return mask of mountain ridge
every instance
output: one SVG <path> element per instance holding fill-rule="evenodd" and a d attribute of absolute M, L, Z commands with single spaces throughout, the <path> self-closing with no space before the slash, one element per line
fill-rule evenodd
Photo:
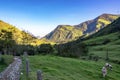
<path fill-rule="evenodd" d="M 113 14 L 109 14 L 105 13 L 99 16 L 94 19 L 83 22 L 77 25 L 72 25 L 74 26 L 70 25 L 59 25 L 51 32 L 44 37 L 45 39 L 60 43 L 62 43 L 78 39 L 80 37 L 84 36 L 84 35 L 86 36 L 94 33 L 98 31 L 106 26 L 118 18 L 120 16 Z M 71 31 L 70 29 L 71 27 Z M 69 36 L 71 37 L 68 37 Z"/>

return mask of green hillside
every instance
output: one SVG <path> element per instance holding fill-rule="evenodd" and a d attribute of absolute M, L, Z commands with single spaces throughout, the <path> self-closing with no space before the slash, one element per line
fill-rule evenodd
<path fill-rule="evenodd" d="M 119 65 L 111 63 L 113 67 L 113 70 L 111 71 L 108 70 L 108 74 L 106 78 L 104 79 L 102 76 L 101 72 L 101 68 L 104 66 L 105 62 L 101 61 L 97 62 L 91 61 L 86 61 L 77 59 L 67 58 L 60 57 L 54 56 L 31 56 L 29 57 L 30 65 L 30 69 L 29 80 L 36 80 L 36 71 L 38 70 L 42 70 L 43 80 L 119 80 L 120 76 L 120 69 Z M 21 80 L 26 80 L 25 73 L 25 71 L 21 77 Z"/>
<path fill-rule="evenodd" d="M 90 39 L 84 41 L 84 43 L 86 43 L 88 45 L 94 45 L 92 46 L 97 45 L 106 45 L 106 44 L 109 45 L 107 44 L 112 45 L 110 44 L 120 45 L 119 41 L 120 39 L 120 32 L 114 32 L 116 33 L 112 33 L 107 35 L 96 37 L 94 37 Z M 107 42 L 107 41 L 108 41 L 109 42 Z M 105 42 L 106 42 L 106 43 L 105 43 Z"/>
<path fill-rule="evenodd" d="M 106 58 L 106 54 L 107 52 L 110 59 L 115 61 L 116 60 L 120 61 L 120 52 L 119 54 L 120 50 L 120 18 L 119 18 L 112 23 L 98 32 L 90 36 L 84 41 L 82 42 L 84 43 L 88 46 L 89 50 L 89 54 L 91 54 L 99 56 L 105 59 Z"/>
<path fill-rule="evenodd" d="M 119 64 L 120 62 L 120 52 L 119 54 L 120 50 L 120 18 L 119 18 L 113 22 L 106 27 L 103 28 L 97 32 L 92 35 L 89 36 L 85 38 L 81 38 L 81 37 L 75 41 L 72 41 L 68 43 L 63 44 L 59 44 L 58 47 L 58 53 L 60 54 L 57 54 L 61 56 L 62 53 L 62 56 L 76 57 L 77 55 L 77 57 L 86 56 L 90 57 L 91 55 L 94 59 L 96 57 L 97 59 L 101 58 L 105 59 L 107 58 L 106 56 L 108 53 L 108 57 L 111 62 L 114 62 Z"/>
<path fill-rule="evenodd" d="M 120 32 L 120 16 L 119 18 L 115 20 L 115 21 L 108 25 L 104 28 L 100 30 L 96 33 L 88 37 L 89 38 L 91 38 L 101 36 L 110 34 L 116 32 Z"/>
<path fill-rule="evenodd" d="M 35 37 L 31 35 L 24 31 L 22 31 L 17 28 L 16 27 L 2 21 L 0 21 L 0 31 L 3 30 L 10 32 L 12 32 L 13 36 L 13 38 L 16 42 L 16 43 L 20 44 L 28 42 L 26 40 L 26 42 L 22 40 L 25 38 L 27 39 L 25 40 L 29 39 L 27 40 L 31 39 L 30 40 L 35 38 Z"/>
<path fill-rule="evenodd" d="M 115 20 L 119 17 L 118 15 L 108 14 L 103 14 L 99 16 L 92 20 L 86 21 L 80 24 L 71 26 L 72 25 L 58 25 L 57 28 L 50 33 L 43 38 L 45 38 L 52 41 L 60 43 L 64 43 L 70 41 L 78 39 L 80 37 L 85 35 L 86 36 L 87 36 L 96 32 L 97 32 L 108 25 L 109 24 Z"/>
<path fill-rule="evenodd" d="M 3 32 L 4 29 L 4 32 L 11 32 L 12 34 L 12 39 L 15 40 L 16 43 L 21 45 L 22 44 L 36 45 L 38 45 L 44 43 L 50 43 L 48 41 L 44 39 L 44 40 L 37 39 L 36 37 L 27 31 L 21 30 L 12 25 L 9 24 L 5 22 L 0 20 L 0 33 L 2 36 Z M 2 39 L 1 35 L 0 38 L 1 39 Z"/>
<path fill-rule="evenodd" d="M 108 51 L 109 58 L 113 60 L 119 60 L 120 62 L 120 52 L 119 54 L 120 50 L 120 39 L 119 35 L 120 37 L 120 32 L 115 32 L 117 33 L 114 33 L 107 35 L 99 37 L 96 37 L 92 39 L 84 41 L 84 43 L 88 45 L 89 50 L 89 54 L 92 54 L 97 55 L 105 59 L 106 58 L 106 54 Z"/>
<path fill-rule="evenodd" d="M 3 54 L 8 54 L 19 56 L 23 54 L 25 50 L 26 52 L 27 50 L 28 54 L 33 54 L 31 55 L 36 54 L 40 51 L 37 50 L 39 50 L 38 46 L 40 46 L 42 44 L 55 44 L 45 39 L 39 39 L 37 38 L 33 35 L 27 31 L 23 30 L 21 30 L 9 24 L 2 21 L 0 21 L 0 52 Z"/>

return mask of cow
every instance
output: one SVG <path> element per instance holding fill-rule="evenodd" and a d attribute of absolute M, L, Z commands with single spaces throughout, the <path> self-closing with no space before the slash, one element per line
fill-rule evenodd
<path fill-rule="evenodd" d="M 104 65 L 102 69 L 103 78 L 104 77 L 107 75 L 107 69 Z"/>
<path fill-rule="evenodd" d="M 105 63 L 105 67 L 111 70 L 112 70 L 112 65 L 108 63 Z"/>

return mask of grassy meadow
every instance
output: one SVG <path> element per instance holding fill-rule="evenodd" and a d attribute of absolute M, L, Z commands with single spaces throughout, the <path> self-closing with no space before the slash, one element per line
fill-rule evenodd
<path fill-rule="evenodd" d="M 23 63 L 23 70 L 22 68 L 23 75 L 21 76 L 21 80 L 36 80 L 36 74 L 37 70 L 41 70 L 42 72 L 43 80 L 119 80 L 120 78 L 120 66 L 116 64 L 111 63 L 113 66 L 113 71 L 109 71 L 108 69 L 108 74 L 105 79 L 104 77 L 103 79 L 101 72 L 101 68 L 104 66 L 105 62 L 103 61 L 97 61 L 99 62 L 84 60 L 70 58 L 66 58 L 54 56 L 48 56 L 50 55 L 44 56 L 38 55 L 40 56 L 30 56 L 28 57 L 30 64 L 30 68 L 29 79 L 27 79 L 25 75 L 26 75 L 25 70 L 25 63 L 23 59 L 23 61 L 24 65 Z"/>

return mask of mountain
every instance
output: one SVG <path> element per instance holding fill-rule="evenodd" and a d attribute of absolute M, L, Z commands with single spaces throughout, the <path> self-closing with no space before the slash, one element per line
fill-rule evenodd
<path fill-rule="evenodd" d="M 115 20 L 119 17 L 118 15 L 108 14 L 103 14 L 99 16 L 92 20 L 89 20 L 84 22 L 77 25 L 72 25 L 74 26 L 68 25 L 58 25 L 57 28 L 45 36 L 44 38 L 55 42 L 62 43 L 78 39 L 79 37 L 86 36 L 90 35 L 98 31 L 106 26 Z"/>
<path fill-rule="evenodd" d="M 117 32 L 120 32 L 120 17 L 114 21 L 110 24 L 108 25 L 104 28 L 100 30 L 96 33 L 88 37 L 91 37 L 89 38 L 97 37 L 101 36 L 106 35 Z"/>
<path fill-rule="evenodd" d="M 62 42 L 72 40 L 79 38 L 78 37 L 83 35 L 83 33 L 82 33 L 80 28 L 69 25 L 58 25 L 56 29 L 44 37 L 49 40 L 51 40 L 57 42 Z"/>
<path fill-rule="evenodd" d="M 90 43 L 87 45 L 91 45 L 94 44 L 92 45 L 97 44 L 95 45 L 100 44 L 104 43 L 104 41 L 112 42 L 110 41 L 115 42 L 117 41 L 119 46 L 120 42 L 120 17 L 114 21 L 110 24 L 105 27 L 97 32 L 81 40 L 83 41 L 86 43 Z M 80 42 L 79 40 L 80 40 L 82 39 L 80 38 L 77 40 Z"/>
<path fill-rule="evenodd" d="M 58 44 L 56 48 L 56 50 L 57 48 L 60 56 L 74 57 L 78 57 L 83 55 L 86 56 L 90 57 L 95 58 L 95 57 L 99 59 L 99 58 L 106 59 L 107 57 L 106 58 L 106 53 L 108 54 L 108 58 L 111 60 L 109 61 L 120 64 L 120 55 L 119 57 L 120 53 L 119 53 L 120 51 L 120 18 L 117 19 L 110 24 L 103 28 L 97 32 L 93 34 L 92 34 L 89 36 L 81 39 L 81 38 L 78 39 L 74 41 L 69 42 L 62 44 Z"/>
<path fill-rule="evenodd" d="M 44 43 L 48 43 L 47 42 L 46 40 L 42 40 L 38 39 L 33 35 L 27 31 L 21 30 L 12 25 L 9 24 L 1 20 L 0 21 L 0 36 L 1 34 L 0 39 L 2 39 L 2 37 L 3 33 L 7 32 L 11 32 L 12 34 L 12 39 L 15 40 L 16 43 L 19 44 L 24 44 L 37 45 Z"/>
<path fill-rule="evenodd" d="M 100 30 L 96 33 L 87 37 L 84 39 L 82 39 L 82 42 L 85 43 L 87 45 L 89 52 L 89 54 L 91 54 L 95 56 L 96 55 L 105 59 L 106 59 L 106 53 L 108 53 L 108 57 L 111 59 L 109 60 L 115 63 L 119 63 L 120 65 L 120 55 L 119 57 L 120 53 L 119 54 L 120 50 L 120 16 L 119 18 L 111 23 L 112 24 L 107 25 L 107 27 L 104 27 L 104 28 Z M 75 41 L 77 42 L 81 42 L 81 40 L 80 38 L 79 40 Z M 75 44 L 77 45 L 79 43 Z"/>

